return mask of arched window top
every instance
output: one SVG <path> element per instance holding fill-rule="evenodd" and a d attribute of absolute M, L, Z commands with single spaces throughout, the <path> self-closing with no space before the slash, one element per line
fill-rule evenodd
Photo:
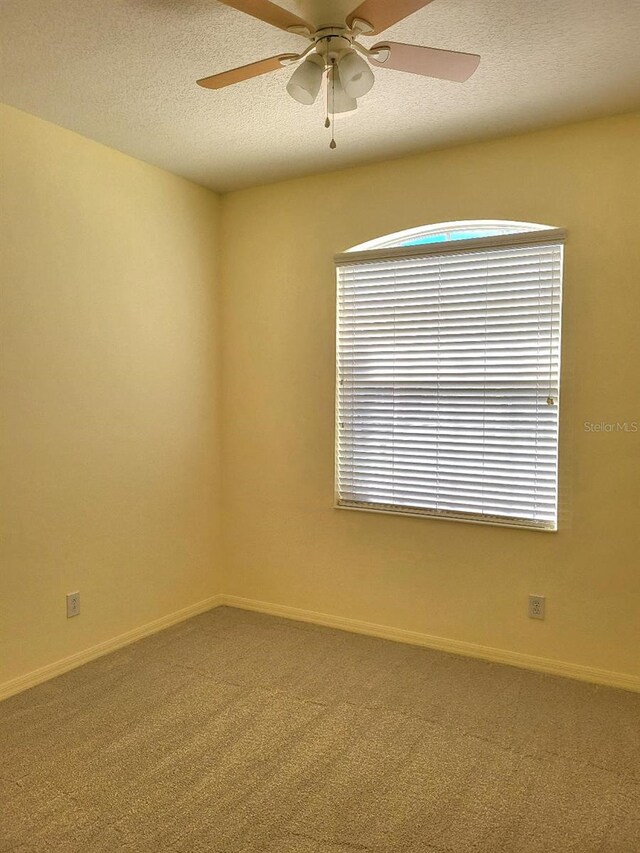
<path fill-rule="evenodd" d="M 553 229 L 554 226 L 540 224 L 501 220 L 468 220 L 462 221 L 444 222 L 405 230 L 371 240 L 348 249 L 347 252 L 357 252 L 378 249 L 414 246 L 503 235 L 516 234 Z"/>

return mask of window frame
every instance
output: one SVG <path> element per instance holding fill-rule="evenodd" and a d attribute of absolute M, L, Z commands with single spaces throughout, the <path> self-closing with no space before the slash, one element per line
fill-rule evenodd
<path fill-rule="evenodd" d="M 565 228 L 530 223 L 497 221 L 443 223 L 399 232 L 358 245 L 334 257 L 336 272 L 336 361 L 334 434 L 334 509 L 431 519 L 435 519 L 546 532 L 557 532 L 559 528 L 560 508 L 559 470 L 560 404 L 559 395 L 555 404 L 558 408 L 556 441 L 555 522 L 553 526 L 527 522 L 516 518 L 469 513 L 469 517 L 453 512 L 433 508 L 413 509 L 407 506 L 403 507 L 352 505 L 340 502 L 339 483 L 339 443 L 338 439 L 340 378 L 338 354 L 340 339 L 340 309 L 338 268 L 361 262 L 400 259 L 471 252 L 475 250 L 525 247 L 537 244 L 560 244 L 564 249 L 567 233 Z M 494 224 L 501 227 L 514 226 L 514 231 L 469 239 L 448 239 L 443 242 L 397 244 L 400 237 L 415 239 L 415 235 L 441 232 L 445 227 L 458 226 L 464 231 L 490 227 Z M 564 274 L 563 258 L 560 273 L 560 296 L 558 308 L 558 360 L 557 377 L 559 394 L 561 382 L 562 317 Z"/>

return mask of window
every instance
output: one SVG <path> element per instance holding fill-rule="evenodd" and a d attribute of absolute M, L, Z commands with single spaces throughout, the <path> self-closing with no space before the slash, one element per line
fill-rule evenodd
<path fill-rule="evenodd" d="M 557 529 L 557 467 L 561 296 L 564 231 L 546 226 L 526 223 L 484 221 L 446 223 L 396 234 L 358 246 L 336 258 L 338 286 L 337 353 L 336 506 L 347 508 L 423 515 L 552 530 Z"/>

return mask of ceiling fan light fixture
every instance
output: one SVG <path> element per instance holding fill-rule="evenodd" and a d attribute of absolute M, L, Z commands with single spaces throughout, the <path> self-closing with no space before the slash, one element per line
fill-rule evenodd
<path fill-rule="evenodd" d="M 345 92 L 348 96 L 354 99 L 361 97 L 369 92 L 373 85 L 375 80 L 374 75 L 368 63 L 352 49 L 344 53 L 339 59 L 337 64 L 340 81 Z"/>
<path fill-rule="evenodd" d="M 286 88 L 290 96 L 299 103 L 306 105 L 310 105 L 314 103 L 320 90 L 324 73 L 324 61 L 319 55 L 312 55 L 299 65 L 291 76 Z"/>
<path fill-rule="evenodd" d="M 346 92 L 342 84 L 338 69 L 334 65 L 329 71 L 327 79 L 327 89 L 328 111 L 332 114 L 347 113 L 357 109 L 357 101 Z"/>

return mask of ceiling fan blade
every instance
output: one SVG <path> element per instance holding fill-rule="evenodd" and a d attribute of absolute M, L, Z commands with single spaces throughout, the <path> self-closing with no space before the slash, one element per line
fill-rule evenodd
<path fill-rule="evenodd" d="M 229 6 L 283 30 L 287 31 L 293 27 L 306 29 L 311 33 L 315 32 L 315 27 L 286 9 L 267 0 L 219 0 L 225 5 Z"/>
<path fill-rule="evenodd" d="M 204 78 L 197 80 L 197 84 L 203 87 L 213 89 L 218 89 L 258 76 L 277 70 L 283 67 L 283 60 L 295 58 L 297 54 L 281 54 L 269 58 Z"/>
<path fill-rule="evenodd" d="M 471 76 L 479 65 L 480 59 L 479 55 L 393 42 L 382 42 L 372 47 L 370 51 L 388 51 L 388 57 L 383 61 L 370 57 L 371 64 L 377 67 L 407 72 L 452 81 L 463 82 Z"/>
<path fill-rule="evenodd" d="M 379 33 L 429 4 L 433 0 L 394 0 L 390 2 L 386 0 L 364 0 L 347 18 L 347 25 L 351 27 L 354 20 L 359 19 L 370 23 L 373 27 L 373 31 L 368 31 L 365 35 L 374 35 Z"/>

